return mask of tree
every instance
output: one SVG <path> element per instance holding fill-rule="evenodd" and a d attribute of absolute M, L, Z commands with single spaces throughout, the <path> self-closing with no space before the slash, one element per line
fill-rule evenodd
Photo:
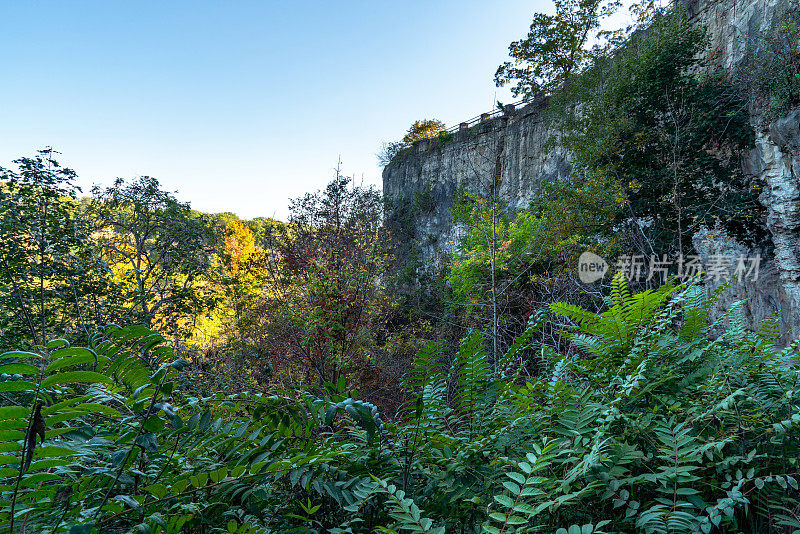
<path fill-rule="evenodd" d="M 620 210 L 620 188 L 608 177 L 598 176 L 585 182 L 581 180 L 567 180 L 544 183 L 539 193 L 528 209 L 511 214 L 503 209 L 497 196 L 484 197 L 476 195 L 463 194 L 453 209 L 454 221 L 461 229 L 462 235 L 455 253 L 448 267 L 448 280 L 455 296 L 454 305 L 461 306 L 466 325 L 472 328 L 485 328 L 493 356 L 501 355 L 515 337 L 527 327 L 530 316 L 548 304 L 565 299 L 570 302 L 586 304 L 597 297 L 588 289 L 575 282 L 575 267 L 579 254 L 590 248 L 604 256 L 617 253 L 613 232 L 604 230 L 603 220 L 615 220 Z"/>
<path fill-rule="evenodd" d="M 727 234 L 742 241 L 760 243 L 765 239 L 764 210 L 758 200 L 758 191 L 741 169 L 742 154 L 754 146 L 754 133 L 749 121 L 746 100 L 726 73 L 708 68 L 701 60 L 706 40 L 705 30 L 689 23 L 684 12 L 678 11 L 656 17 L 646 33 L 637 34 L 611 57 L 587 70 L 563 98 L 574 98 L 581 103 L 565 136 L 565 143 L 574 155 L 577 172 L 587 175 L 603 174 L 619 184 L 625 203 L 624 211 L 608 224 L 627 228 L 630 237 L 640 236 L 639 254 L 686 254 L 691 252 L 691 236 L 701 227 L 723 226 Z"/>
<path fill-rule="evenodd" d="M 266 256 L 267 277 L 262 307 L 253 320 L 260 324 L 261 342 L 269 347 L 272 365 L 287 378 L 295 374 L 294 382 L 304 381 L 308 371 L 320 384 L 337 381 L 340 376 L 357 374 L 370 357 L 370 347 L 374 346 L 376 333 L 383 323 L 388 305 L 385 287 L 385 279 L 389 262 L 389 243 L 382 222 L 382 199 L 376 189 L 351 186 L 351 180 L 337 172 L 334 180 L 323 190 L 291 201 L 289 224 L 277 229 L 272 253 Z"/>
<path fill-rule="evenodd" d="M 272 236 L 276 230 L 281 227 L 284 223 L 271 218 L 263 217 L 257 217 L 243 222 L 250 230 L 253 233 L 256 245 L 264 250 L 273 241 Z"/>
<path fill-rule="evenodd" d="M 512 89 L 514 96 L 530 97 L 540 92 L 551 93 L 588 64 L 592 53 L 587 45 L 608 33 L 598 31 L 602 20 L 615 12 L 621 3 L 617 0 L 554 0 L 556 11 L 554 15 L 535 13 L 526 39 L 510 43 L 509 54 L 514 61 L 503 63 L 494 74 L 497 87 L 516 82 Z"/>
<path fill-rule="evenodd" d="M 213 287 L 216 298 L 213 309 L 206 310 L 193 319 L 191 347 L 203 356 L 197 359 L 203 370 L 225 383 L 225 387 L 231 387 L 231 377 L 236 377 L 240 388 L 245 382 L 251 387 L 264 379 L 266 367 L 264 355 L 259 353 L 259 341 L 254 342 L 251 317 L 254 310 L 259 310 L 266 273 L 264 269 L 266 253 L 256 242 L 256 237 L 249 227 L 248 221 L 242 221 L 232 214 L 215 214 L 210 217 L 217 220 L 212 225 L 215 236 L 208 284 Z M 210 387 L 222 387 L 221 382 Z"/>
<path fill-rule="evenodd" d="M 227 224 L 223 236 L 223 245 L 221 256 L 224 273 L 224 286 L 227 299 L 237 321 L 241 318 L 247 305 L 259 296 L 259 290 L 265 274 L 260 269 L 263 263 L 263 257 L 264 251 L 256 245 L 254 233 L 240 221 L 232 221 Z"/>
<path fill-rule="evenodd" d="M 82 218 L 75 197 L 80 190 L 74 185 L 76 174 L 73 170 L 63 167 L 54 159 L 55 151 L 47 147 L 32 157 L 24 157 L 14 160 L 18 170 L 0 168 L 0 311 L 0 347 L 18 343 L 22 340 L 40 345 L 54 332 L 64 335 L 86 335 L 98 324 L 111 319 L 104 305 L 105 297 L 112 294 L 107 270 L 92 250 L 89 229 Z"/>
<path fill-rule="evenodd" d="M 446 124 L 436 119 L 422 119 L 414 122 L 409 128 L 401 141 L 384 143 L 378 157 L 380 164 L 384 166 L 389 164 L 400 151 L 412 145 L 414 142 L 425 139 L 433 138 L 446 130 Z"/>
<path fill-rule="evenodd" d="M 186 321 L 213 304 L 213 291 L 208 287 L 207 276 L 210 266 L 209 259 L 211 231 L 201 218 L 192 212 L 188 204 L 181 203 L 168 192 L 161 190 L 159 182 L 155 178 L 144 176 L 128 183 L 119 178 L 109 189 L 93 188 L 93 194 L 96 201 L 92 207 L 91 216 L 97 238 L 105 259 L 112 267 L 124 294 L 129 320 L 169 329 L 175 334 L 185 329 Z"/>
<path fill-rule="evenodd" d="M 436 136 L 440 133 L 446 130 L 446 125 L 441 121 L 434 119 L 422 119 L 414 122 L 408 130 L 402 141 L 404 145 L 409 146 L 419 140 L 432 138 Z"/>

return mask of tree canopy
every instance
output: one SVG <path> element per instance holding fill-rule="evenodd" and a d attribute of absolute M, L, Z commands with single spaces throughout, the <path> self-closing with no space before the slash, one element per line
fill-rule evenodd
<path fill-rule="evenodd" d="M 500 87 L 514 83 L 511 89 L 514 96 L 529 98 L 538 93 L 551 93 L 571 77 L 577 74 L 588 64 L 591 57 L 590 45 L 602 35 L 598 30 L 603 19 L 614 13 L 621 4 L 616 0 L 555 0 L 555 14 L 535 13 L 527 37 L 509 44 L 509 55 L 513 59 L 500 65 L 495 74 L 495 83 Z"/>
<path fill-rule="evenodd" d="M 446 125 L 441 121 L 434 119 L 422 119 L 414 122 L 409 128 L 401 141 L 384 143 L 381 150 L 378 155 L 379 163 L 385 166 L 402 150 L 410 146 L 415 142 L 420 140 L 433 138 L 446 130 Z"/>

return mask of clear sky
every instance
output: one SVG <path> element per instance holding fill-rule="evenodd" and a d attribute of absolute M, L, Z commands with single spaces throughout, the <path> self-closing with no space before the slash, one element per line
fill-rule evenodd
<path fill-rule="evenodd" d="M 0 0 L 0 166 L 9 166 L 13 159 L 50 144 L 61 153 L 60 162 L 78 171 L 85 192 L 93 183 L 110 184 L 115 177 L 154 176 L 199 211 L 232 211 L 243 217 L 270 216 L 285 218 L 288 199 L 325 186 L 340 155 L 344 172 L 380 187 L 380 170 L 375 155 L 382 141 L 398 139 L 415 119 L 436 118 L 452 125 L 492 108 L 495 97 L 509 103 L 510 92 L 493 87 L 493 70 L 507 58 L 507 44 L 526 35 L 533 12 L 553 10 L 549 0 L 308 1 L 159 1 L 112 2 Z"/>

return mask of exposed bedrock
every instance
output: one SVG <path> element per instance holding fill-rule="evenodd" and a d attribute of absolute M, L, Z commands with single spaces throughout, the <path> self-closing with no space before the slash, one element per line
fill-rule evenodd
<path fill-rule="evenodd" d="M 456 133 L 446 141 L 435 139 L 417 142 L 383 170 L 383 192 L 392 200 L 418 204 L 405 222 L 411 226 L 406 235 L 415 242 L 424 265 L 430 266 L 456 243 L 459 233 L 452 220 L 451 207 L 460 186 L 470 192 L 488 194 L 494 183 L 499 183 L 498 198 L 508 210 L 524 209 L 538 193 L 543 182 L 568 177 L 571 172 L 570 155 L 554 139 L 555 132 L 542 112 L 546 102 L 535 102 Z M 756 147 L 744 163 L 745 170 L 762 186 L 761 201 L 767 209 L 767 222 L 772 241 L 752 250 L 711 229 L 704 230 L 692 239 L 696 249 L 705 259 L 714 254 L 762 255 L 758 280 L 732 284 L 717 305 L 721 314 L 735 301 L 744 300 L 745 315 L 754 326 L 773 315 L 780 314 L 782 327 L 794 337 L 800 334 L 800 157 L 800 109 L 768 124 L 757 114 L 751 117 L 756 133 Z M 725 68 L 735 68 L 745 57 L 748 45 L 786 10 L 787 0 L 687 0 L 685 4 L 692 20 L 706 25 L 716 61 Z M 708 290 L 713 291 L 718 284 L 708 283 Z"/>

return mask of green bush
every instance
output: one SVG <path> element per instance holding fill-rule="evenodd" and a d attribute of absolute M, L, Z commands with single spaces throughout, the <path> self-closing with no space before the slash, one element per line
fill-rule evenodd
<path fill-rule="evenodd" d="M 574 156 L 576 173 L 587 175 L 602 174 L 615 180 L 622 191 L 626 207 L 617 219 L 606 223 L 626 231 L 635 240 L 642 237 L 648 242 L 636 248 L 659 254 L 687 254 L 692 252 L 691 236 L 702 227 L 724 226 L 728 234 L 744 242 L 763 243 L 766 237 L 764 209 L 758 201 L 758 190 L 742 171 L 742 155 L 754 146 L 754 133 L 749 121 L 746 98 L 728 72 L 709 67 L 705 57 L 707 37 L 703 28 L 689 22 L 685 13 L 677 7 L 673 12 L 660 15 L 646 29 L 636 33 L 625 43 L 601 57 L 566 89 L 552 100 L 551 110 L 559 109 L 564 142 Z"/>
<path fill-rule="evenodd" d="M 437 137 L 440 146 L 444 146 L 446 144 L 450 142 L 454 139 L 454 135 L 450 132 L 444 131 L 445 132 L 440 132 Z"/>
<path fill-rule="evenodd" d="M 759 33 L 754 41 L 749 44 L 747 59 L 739 70 L 738 75 L 749 91 L 752 100 L 768 122 L 787 113 L 800 103 L 800 10 L 796 2 L 791 2 L 785 14 L 776 18 L 775 23 L 767 30 Z"/>
<path fill-rule="evenodd" d="M 405 385 L 416 400 L 394 418 L 383 417 L 374 406 L 342 391 L 343 384 L 328 384 L 324 397 L 249 394 L 191 397 L 192 367 L 174 356 L 160 335 L 140 327 L 113 328 L 84 349 L 57 340 L 40 352 L 4 353 L 0 366 L 1 420 L 0 520 L 10 532 L 375 532 L 732 532 L 791 532 L 800 529 L 797 473 L 800 431 L 800 382 L 792 364 L 796 348 L 775 349 L 773 335 L 746 331 L 738 305 L 722 321 L 709 325 L 703 288 L 667 285 L 657 290 L 632 295 L 618 277 L 607 309 L 599 314 L 568 304 L 551 305 L 551 319 L 539 313 L 501 359 L 489 359 L 482 335 L 471 334 L 451 358 L 435 343 L 422 350 Z M 559 325 L 572 347 L 565 355 L 531 341 L 545 320 Z M 542 373 L 528 377 L 526 363 L 536 359 Z"/>
<path fill-rule="evenodd" d="M 448 278 L 457 302 L 455 306 L 462 308 L 472 327 L 481 328 L 491 323 L 493 310 L 492 287 L 496 288 L 496 304 L 502 345 L 511 342 L 524 329 L 527 316 L 544 302 L 553 302 L 564 299 L 578 303 L 586 300 L 574 282 L 577 260 L 582 251 L 591 250 L 611 259 L 620 252 L 615 235 L 597 221 L 615 220 L 623 206 L 620 201 L 620 188 L 605 175 L 545 183 L 530 208 L 511 215 L 496 202 L 473 195 L 461 194 L 453 209 L 455 222 L 461 225 L 463 233 L 449 267 Z"/>

